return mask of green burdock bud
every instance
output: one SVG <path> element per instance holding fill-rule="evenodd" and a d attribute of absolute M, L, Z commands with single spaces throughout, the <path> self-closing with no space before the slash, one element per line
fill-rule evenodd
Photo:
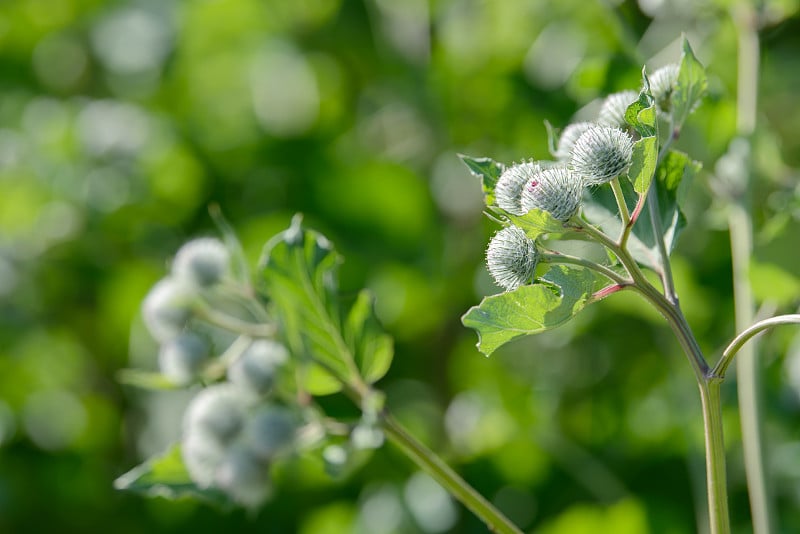
<path fill-rule="evenodd" d="M 497 232 L 490 242 L 486 254 L 487 267 L 495 282 L 507 291 L 511 291 L 529 282 L 533 275 L 539 258 L 539 254 L 535 244 L 522 230 L 514 226 L 510 226 Z"/>
<path fill-rule="evenodd" d="M 238 447 L 234 447 L 226 453 L 216 470 L 214 485 L 224 491 L 231 499 L 239 504 L 249 508 L 254 508 L 264 503 L 271 493 L 271 487 L 269 475 L 269 465 L 256 457 L 248 450 Z"/>
<path fill-rule="evenodd" d="M 215 440 L 200 433 L 190 433 L 184 435 L 181 441 L 181 450 L 182 458 L 191 478 L 199 487 L 206 488 L 213 484 L 217 468 L 225 456 L 225 448 Z"/>
<path fill-rule="evenodd" d="M 247 395 L 238 388 L 230 384 L 217 384 L 209 387 L 199 392 L 193 399 L 189 405 L 183 419 L 183 428 L 185 437 L 197 434 L 221 445 L 225 445 L 230 443 L 239 436 L 244 426 L 246 413 L 249 401 Z"/>
<path fill-rule="evenodd" d="M 663 113 L 669 113 L 671 106 L 671 96 L 676 86 L 679 73 L 679 66 L 676 64 L 669 64 L 656 70 L 649 78 L 651 93 L 655 100 L 658 110 Z"/>
<path fill-rule="evenodd" d="M 192 314 L 192 308 L 198 297 L 195 288 L 181 280 L 169 277 L 156 283 L 145 298 L 142 307 L 142 313 L 145 324 L 153 337 L 158 341 L 163 343 L 175 338 L 183 331 Z"/>
<path fill-rule="evenodd" d="M 229 381 L 247 390 L 259 395 L 263 395 L 271 390 L 280 367 L 288 360 L 289 354 L 286 348 L 278 342 L 264 339 L 254 341 L 228 369 L 227 376 Z"/>
<path fill-rule="evenodd" d="M 230 252 L 220 240 L 213 238 L 200 238 L 188 242 L 181 247 L 175 257 L 172 267 L 172 274 L 200 287 L 208 287 L 217 283 L 228 273 L 230 265 Z"/>
<path fill-rule="evenodd" d="M 592 127 L 579 137 L 574 146 L 570 162 L 570 166 L 574 172 L 581 176 L 585 185 L 598 185 L 607 183 L 617 176 L 626 173 L 632 161 L 633 141 L 631 136 L 618 128 L 606 127 Z"/>
<path fill-rule="evenodd" d="M 384 442 L 384 434 L 380 428 L 375 424 L 362 422 L 354 428 L 350 436 L 350 440 L 354 448 L 358 450 L 371 449 L 378 449 Z"/>
<path fill-rule="evenodd" d="M 244 442 L 248 448 L 256 457 L 265 461 L 272 460 L 276 454 L 289 447 L 294 443 L 298 426 L 298 419 L 289 409 L 274 405 L 265 405 L 260 407 L 252 414 L 248 418 L 245 429 Z"/>
<path fill-rule="evenodd" d="M 583 184 L 581 178 L 564 167 L 553 167 L 539 172 L 530 180 L 523 190 L 521 204 L 522 208 L 526 213 L 530 210 L 535 208 L 548 212 L 556 219 L 565 222 L 575 214 L 580 206 Z"/>
<path fill-rule="evenodd" d="M 522 210 L 520 202 L 523 188 L 529 181 L 541 168 L 539 164 L 531 161 L 513 165 L 505 169 L 498 180 L 495 186 L 495 202 L 497 206 L 510 213 L 516 215 L 522 215 L 526 212 Z"/>
<path fill-rule="evenodd" d="M 612 127 L 626 127 L 625 114 L 626 110 L 632 103 L 638 99 L 638 95 L 637 91 L 628 90 L 620 92 L 614 93 L 606 98 L 600 110 L 597 121 L 600 125 Z"/>
<path fill-rule="evenodd" d="M 177 385 L 184 386 L 195 381 L 210 355 L 210 348 L 204 339 L 191 332 L 185 332 L 162 345 L 159 354 L 159 366 L 161 373 Z"/>
<path fill-rule="evenodd" d="M 589 122 L 577 122 L 569 125 L 563 130 L 559 138 L 557 148 L 554 155 L 560 162 L 566 162 L 569 160 L 573 146 L 579 137 L 587 130 L 596 124 Z"/>

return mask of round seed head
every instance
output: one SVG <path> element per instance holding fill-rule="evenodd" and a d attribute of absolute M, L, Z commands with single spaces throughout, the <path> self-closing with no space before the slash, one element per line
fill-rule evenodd
<path fill-rule="evenodd" d="M 191 332 L 185 332 L 162 345 L 159 354 L 159 366 L 161 373 L 177 385 L 184 386 L 190 384 L 195 380 L 210 356 L 210 348 L 204 339 Z"/>
<path fill-rule="evenodd" d="M 595 124 L 588 122 L 579 122 L 568 125 L 562 132 L 559 138 L 557 148 L 554 155 L 559 161 L 564 162 L 569 161 L 572 149 L 578 138 L 588 129 Z"/>
<path fill-rule="evenodd" d="M 173 275 L 200 287 L 209 287 L 219 282 L 229 272 L 230 252 L 220 240 L 213 238 L 200 238 L 188 242 L 181 247 L 175 257 L 172 267 Z"/>
<path fill-rule="evenodd" d="M 552 167 L 537 173 L 528 183 L 523 190 L 521 204 L 522 208 L 526 213 L 534 208 L 549 212 L 556 220 L 567 221 L 577 212 L 580 205 L 583 186 L 580 177 L 564 167 Z"/>
<path fill-rule="evenodd" d="M 499 231 L 492 239 L 489 244 L 486 255 L 487 266 L 489 271 L 496 283 L 507 291 L 511 291 L 529 282 L 533 276 L 539 256 L 535 243 L 519 228 L 511 226 Z"/>
<path fill-rule="evenodd" d="M 601 108 L 597 120 L 598 124 L 611 127 L 626 127 L 625 113 L 629 105 L 638 99 L 638 92 L 631 90 L 627 90 L 608 95 Z"/>
<path fill-rule="evenodd" d="M 184 437 L 188 438 L 195 434 L 221 446 L 228 444 L 238 437 L 244 426 L 246 413 L 249 399 L 240 389 L 230 384 L 217 384 L 204 389 L 194 397 L 188 407 L 183 419 Z"/>
<path fill-rule="evenodd" d="M 569 167 L 583 179 L 584 185 L 599 185 L 610 181 L 617 176 L 626 173 L 632 161 L 633 140 L 627 133 L 617 128 L 605 127 L 592 127 L 579 137 L 574 146 Z"/>
<path fill-rule="evenodd" d="M 155 284 L 143 301 L 142 312 L 145 324 L 151 334 L 157 341 L 166 342 L 178 336 L 184 329 L 192 314 L 192 307 L 197 297 L 196 291 L 192 286 L 181 280 L 169 277 L 163 279 Z"/>
<path fill-rule="evenodd" d="M 656 70 L 649 78 L 651 92 L 655 100 L 659 111 L 663 113 L 668 113 L 671 108 L 671 99 L 672 93 L 677 83 L 679 68 L 678 64 L 669 64 Z"/>
<path fill-rule="evenodd" d="M 541 168 L 539 164 L 532 162 L 524 162 L 512 166 L 505 169 L 498 180 L 495 187 L 495 202 L 497 206 L 514 215 L 521 215 L 525 214 L 520 205 L 522 192 L 524 187 L 530 180 Z"/>
<path fill-rule="evenodd" d="M 229 381 L 247 390 L 259 395 L 263 395 L 272 389 L 277 374 L 280 368 L 289 359 L 289 353 L 283 345 L 275 341 L 263 339 L 254 341 L 228 369 L 227 376 Z"/>

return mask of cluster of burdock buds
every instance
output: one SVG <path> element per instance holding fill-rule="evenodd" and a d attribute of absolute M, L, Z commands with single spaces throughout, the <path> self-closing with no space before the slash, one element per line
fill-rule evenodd
<path fill-rule="evenodd" d="M 356 424 L 333 424 L 313 403 L 308 395 L 301 394 L 296 383 L 297 363 L 286 346 L 277 340 L 278 329 L 261 302 L 254 295 L 250 287 L 232 275 L 232 253 L 221 240 L 202 237 L 188 242 L 175 255 L 169 274 L 154 285 L 144 300 L 142 308 L 144 323 L 159 346 L 158 363 L 160 378 L 171 386 L 197 389 L 183 416 L 180 453 L 192 481 L 200 488 L 221 491 L 238 504 L 252 508 L 259 506 L 270 496 L 272 487 L 270 473 L 275 463 L 302 451 L 307 451 L 330 442 L 322 451 L 322 458 L 332 473 L 343 470 L 357 451 L 376 448 L 383 443 L 383 435 L 375 418 L 380 407 L 364 406 L 361 420 Z"/>
<path fill-rule="evenodd" d="M 227 308 L 231 307 L 225 294 L 234 285 L 230 275 L 231 254 L 219 239 L 201 238 L 186 243 L 175 256 L 170 273 L 152 288 L 143 303 L 143 318 L 151 334 L 160 344 L 158 364 L 161 375 L 175 386 L 182 387 L 214 382 L 209 386 L 199 390 L 188 406 L 183 419 L 181 445 L 183 460 L 192 479 L 200 488 L 215 488 L 224 492 L 234 501 L 245 506 L 257 506 L 268 497 L 270 490 L 269 468 L 272 462 L 283 454 L 290 452 L 306 426 L 302 411 L 277 399 L 273 393 L 277 378 L 288 363 L 289 353 L 285 346 L 275 340 L 231 333 L 214 336 L 214 327 L 232 330 L 249 319 L 236 318 Z M 215 345 L 226 344 L 225 351 L 215 351 Z"/>
<path fill-rule="evenodd" d="M 625 121 L 626 109 L 640 97 L 637 91 L 624 91 L 607 96 L 594 122 L 576 122 L 565 127 L 553 152 L 554 161 L 527 161 L 505 168 L 495 186 L 495 206 L 512 215 L 521 216 L 533 209 L 544 211 L 557 220 L 565 223 L 578 215 L 586 187 L 601 186 L 627 173 L 632 161 L 635 134 Z M 488 269 L 497 284 L 508 292 L 531 282 L 540 257 L 536 244 L 520 229 L 511 224 L 494 235 L 488 247 L 486 257 Z M 654 72 L 650 78 L 650 89 L 660 113 L 668 113 L 672 93 L 678 78 L 678 65 L 669 65 Z"/>

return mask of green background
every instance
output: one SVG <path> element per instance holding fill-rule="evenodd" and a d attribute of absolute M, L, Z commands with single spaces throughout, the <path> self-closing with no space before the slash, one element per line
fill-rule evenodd
<path fill-rule="evenodd" d="M 611 92 L 638 87 L 643 63 L 653 68 L 678 59 L 682 31 L 709 72 L 709 95 L 677 143 L 706 166 L 689 191 L 687 227 L 675 253 L 674 270 L 682 305 L 707 354 L 714 355 L 733 334 L 730 255 L 724 207 L 712 198 L 711 173 L 735 133 L 737 35 L 731 16 L 733 2 L 717 1 L 239 0 L 129 1 L 71 0 L 14 0 L 0 3 L 0 532 L 243 532 L 360 533 L 485 532 L 485 528 L 462 508 L 443 503 L 432 513 L 421 512 L 419 495 L 438 496 L 391 445 L 379 450 L 364 467 L 345 479 L 330 480 L 312 459 L 280 474 L 275 498 L 256 514 L 118 493 L 112 480 L 175 437 L 185 394 L 146 393 L 118 384 L 115 371 L 128 366 L 153 368 L 157 347 L 143 329 L 138 305 L 182 241 L 215 232 L 206 208 L 218 202 L 254 262 L 264 242 L 302 211 L 306 224 L 328 235 L 346 259 L 340 270 L 345 293 L 368 287 L 377 295 L 377 314 L 396 342 L 395 364 L 380 384 L 397 416 L 527 532 L 695 533 L 705 497 L 699 400 L 690 369 L 660 317 L 632 296 L 614 295 L 553 332 L 513 343 L 487 359 L 475 349 L 475 335 L 460 324 L 460 315 L 494 289 L 483 265 L 484 246 L 497 227 L 482 214 L 480 186 L 457 159 L 458 152 L 507 162 L 549 157 L 545 120 L 559 129 Z M 752 281 L 759 301 L 793 312 L 800 296 L 797 262 L 800 146 L 800 27 L 795 0 L 764 2 L 758 130 L 754 139 L 756 254 Z M 788 327 L 765 338 L 763 349 L 767 443 L 782 532 L 800 532 L 800 338 Z M 749 532 L 733 375 L 723 393 L 734 532 Z M 348 413 L 344 400 L 332 398 L 328 408 Z"/>

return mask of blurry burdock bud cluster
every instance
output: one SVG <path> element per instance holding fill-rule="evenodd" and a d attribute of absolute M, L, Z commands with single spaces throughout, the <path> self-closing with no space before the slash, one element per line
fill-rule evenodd
<path fill-rule="evenodd" d="M 508 225 L 493 237 L 487 249 L 486 260 L 488 269 L 496 283 L 508 292 L 532 282 L 537 264 L 545 261 L 535 241 L 529 238 L 523 230 L 514 226 L 513 217 L 524 217 L 532 211 L 546 212 L 552 218 L 566 225 L 580 217 L 583 196 L 587 193 L 587 188 L 602 186 L 626 175 L 632 164 L 634 144 L 639 137 L 635 130 L 626 123 L 626 112 L 629 106 L 639 99 L 639 91 L 627 90 L 606 96 L 595 120 L 576 122 L 565 126 L 552 151 L 553 161 L 525 161 L 504 168 L 495 185 L 493 208 L 497 208 L 507 215 Z M 673 63 L 657 70 L 649 77 L 650 91 L 660 115 L 669 113 L 672 94 L 677 82 L 679 67 Z"/>
<path fill-rule="evenodd" d="M 144 321 L 150 333 L 159 344 L 158 365 L 160 377 L 172 387 L 187 387 L 197 390 L 183 417 L 180 446 L 183 462 L 194 483 L 200 488 L 221 491 L 237 504 L 251 508 L 261 505 L 271 494 L 270 468 L 275 462 L 324 443 L 328 431 L 324 420 L 308 396 L 303 396 L 292 382 L 292 356 L 286 346 L 276 339 L 278 328 L 265 303 L 258 299 L 250 286 L 232 274 L 232 251 L 218 238 L 200 238 L 188 242 L 176 253 L 168 276 L 156 283 L 144 300 L 142 308 Z M 352 449 L 375 448 L 382 443 L 383 437 L 378 427 L 362 423 L 351 427 L 339 424 L 338 433 L 351 438 L 348 444 L 338 434 L 336 462 L 344 465 Z"/>

